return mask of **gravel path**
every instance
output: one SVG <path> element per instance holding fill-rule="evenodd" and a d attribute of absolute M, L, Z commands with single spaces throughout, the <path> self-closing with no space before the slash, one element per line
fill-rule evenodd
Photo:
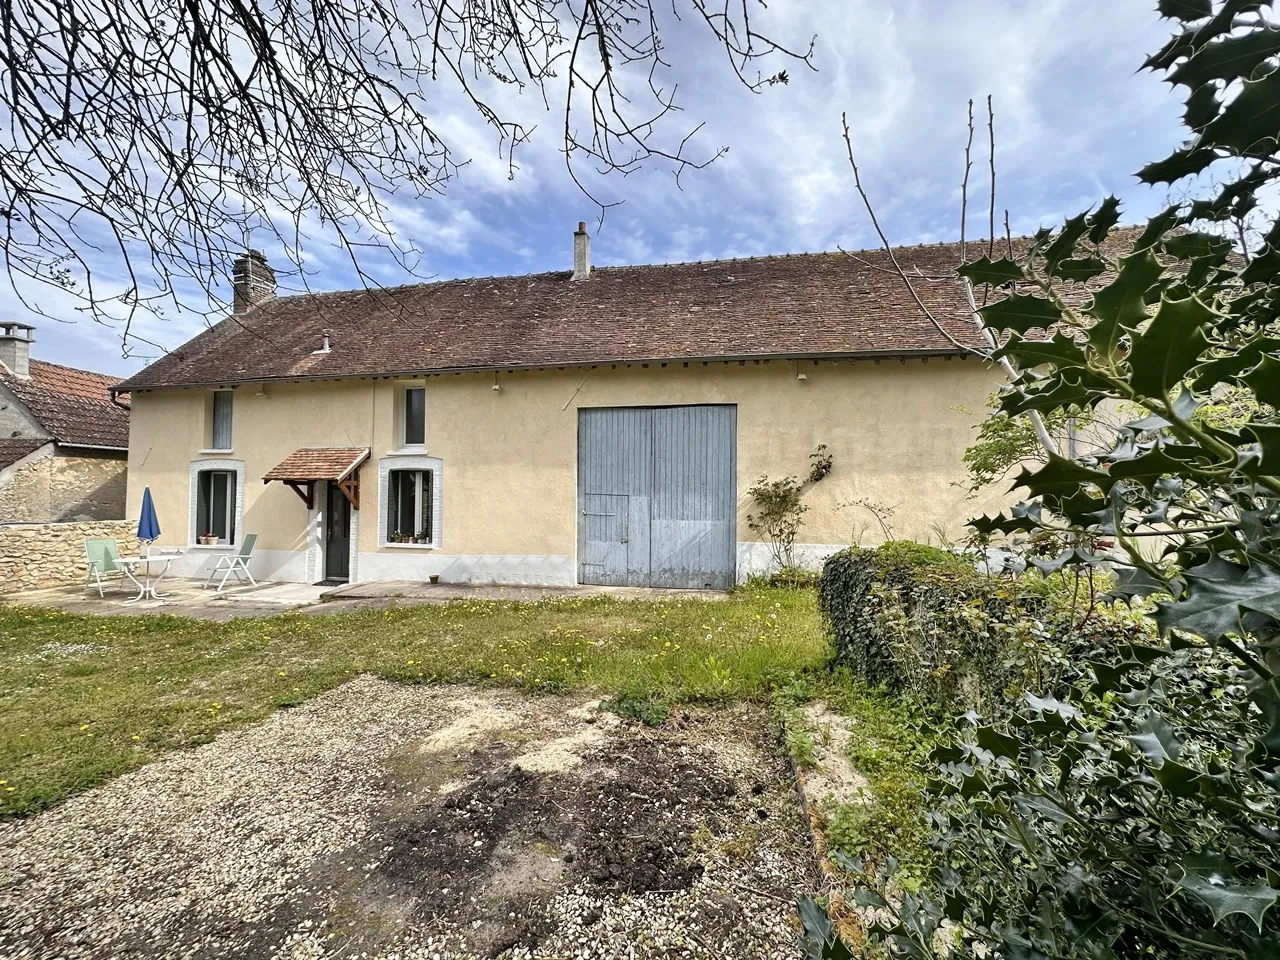
<path fill-rule="evenodd" d="M 527 698 L 505 691 L 395 685 L 366 676 L 250 728 L 225 734 L 204 747 L 168 756 L 29 820 L 0 825 L 0 957 L 390 958 L 523 957 L 679 957 L 790 958 L 797 955 L 792 901 L 816 882 L 786 763 L 777 757 L 764 716 L 754 709 L 679 711 L 657 732 L 622 721 L 577 698 Z"/>

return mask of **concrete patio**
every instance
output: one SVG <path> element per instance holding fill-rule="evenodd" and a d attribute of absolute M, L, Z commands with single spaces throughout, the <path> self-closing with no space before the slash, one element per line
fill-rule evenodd
<path fill-rule="evenodd" d="M 166 579 L 158 585 L 164 600 L 145 599 L 135 603 L 126 603 L 138 593 L 131 583 L 116 580 L 106 585 L 105 595 L 100 598 L 96 587 L 79 584 L 60 586 L 3 595 L 0 602 L 56 608 L 70 613 L 96 615 L 127 615 L 166 614 L 216 621 L 224 621 L 242 617 L 264 617 L 320 603 L 322 596 L 328 588 L 296 583 L 263 583 L 253 586 L 228 587 L 221 593 L 212 588 L 205 589 L 203 580 L 180 578 Z"/>
<path fill-rule="evenodd" d="M 255 585 L 229 586 L 222 592 L 205 587 L 202 579 L 165 578 L 159 588 L 164 600 L 146 599 L 130 604 L 137 591 L 128 581 L 112 581 L 101 599 L 95 587 L 76 584 L 19 592 L 0 597 L 0 602 L 55 608 L 71 613 L 94 615 L 127 615 L 160 614 L 223 622 L 242 617 L 266 617 L 297 609 L 307 615 L 328 615 L 370 608 L 380 609 L 470 599 L 528 602 L 556 597 L 607 596 L 623 599 L 652 600 L 666 598 L 717 599 L 728 595 L 717 591 L 595 586 L 514 586 L 475 584 L 435 584 L 413 581 L 379 581 L 332 587 L 298 583 L 266 582 Z"/>

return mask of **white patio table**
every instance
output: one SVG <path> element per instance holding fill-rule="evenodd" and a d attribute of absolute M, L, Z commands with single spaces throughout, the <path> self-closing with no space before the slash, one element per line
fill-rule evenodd
<path fill-rule="evenodd" d="M 147 598 L 158 600 L 167 599 L 167 595 L 158 592 L 158 585 L 171 566 L 174 556 L 161 554 L 153 556 L 121 557 L 116 562 L 124 571 L 127 576 L 139 590 L 138 596 L 123 602 L 126 604 L 133 604 Z M 142 580 L 137 576 L 139 568 L 142 568 Z M 152 572 L 159 565 L 159 572 L 153 576 Z"/>

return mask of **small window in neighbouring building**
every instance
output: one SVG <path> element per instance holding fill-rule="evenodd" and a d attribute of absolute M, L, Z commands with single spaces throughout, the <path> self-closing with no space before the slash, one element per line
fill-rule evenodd
<path fill-rule="evenodd" d="M 197 473 L 197 500 L 196 537 L 214 536 L 220 544 L 234 544 L 235 535 L 236 474 L 231 471 L 217 470 L 208 470 Z"/>
<path fill-rule="evenodd" d="M 220 390 L 213 393 L 211 445 L 214 450 L 232 450 L 232 409 L 233 393 L 229 390 Z"/>
<path fill-rule="evenodd" d="M 404 391 L 403 427 L 403 446 L 422 446 L 425 442 L 425 388 L 409 388 Z"/>
<path fill-rule="evenodd" d="M 433 519 L 433 493 L 434 473 L 429 470 L 392 470 L 388 476 L 387 527 L 387 541 L 393 543 L 432 543 L 434 539 Z"/>

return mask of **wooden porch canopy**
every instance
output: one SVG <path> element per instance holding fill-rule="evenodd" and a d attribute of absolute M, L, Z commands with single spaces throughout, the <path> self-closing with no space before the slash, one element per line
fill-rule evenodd
<path fill-rule="evenodd" d="M 297 449 L 263 477 L 264 484 L 277 480 L 294 490 L 310 510 L 314 505 L 314 483 L 324 480 L 336 483 L 355 509 L 359 509 L 359 468 L 370 455 L 370 448 L 336 447 L 314 447 Z"/>

